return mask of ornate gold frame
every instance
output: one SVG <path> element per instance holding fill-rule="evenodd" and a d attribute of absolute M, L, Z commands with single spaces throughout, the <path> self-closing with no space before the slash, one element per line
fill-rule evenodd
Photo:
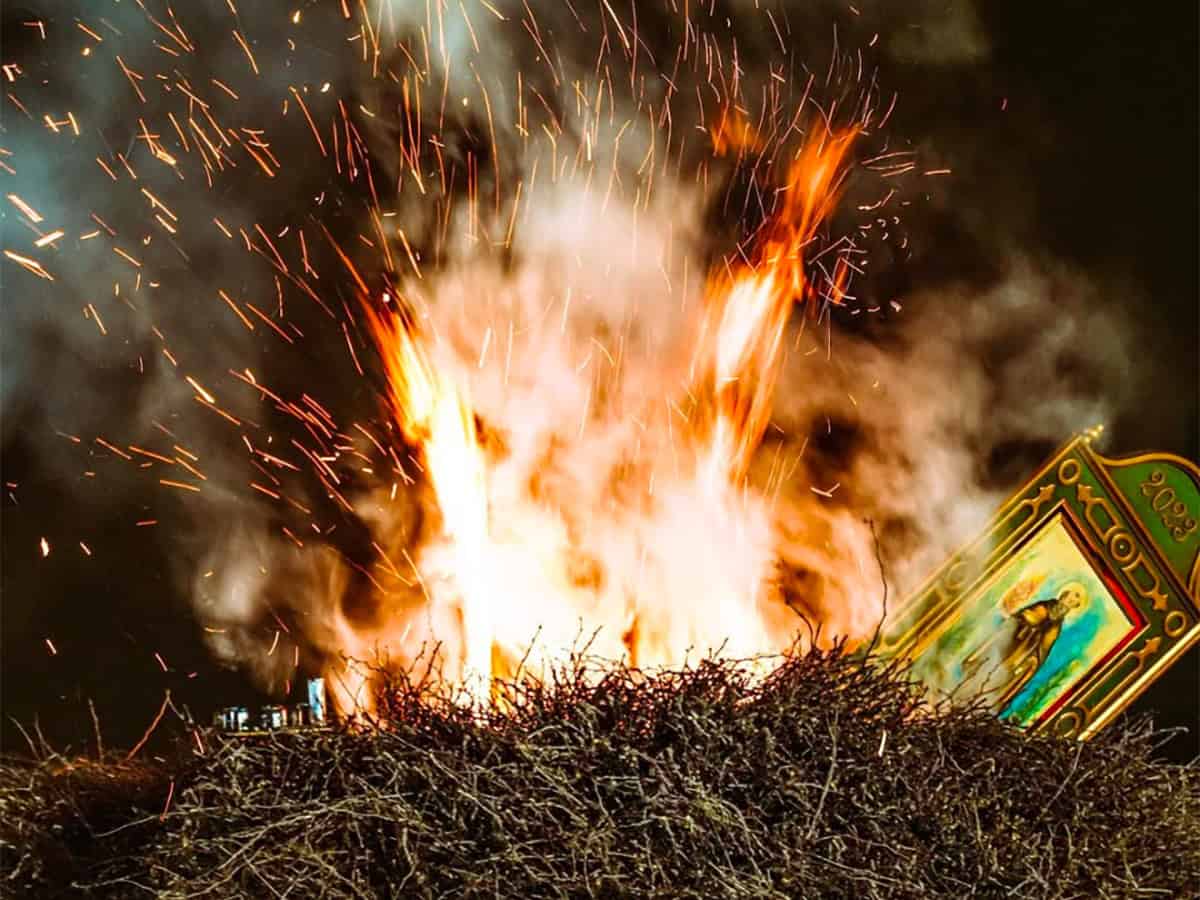
<path fill-rule="evenodd" d="M 1141 617 L 1113 657 L 1098 663 L 1072 682 L 1045 715 L 1026 724 L 1034 730 L 1085 739 L 1107 724 L 1200 636 L 1200 467 L 1174 454 L 1142 454 L 1121 459 L 1108 459 L 1091 448 L 1099 429 L 1082 434 L 1063 447 L 999 509 L 983 532 L 933 573 L 917 591 L 887 617 L 877 650 L 883 657 L 917 660 L 963 615 L 964 604 L 1021 548 L 1060 518 L 1070 525 L 1083 554 L 1099 578 L 1119 589 Z"/>

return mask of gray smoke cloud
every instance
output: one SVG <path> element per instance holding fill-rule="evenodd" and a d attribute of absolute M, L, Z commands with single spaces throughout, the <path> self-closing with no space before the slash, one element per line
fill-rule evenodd
<path fill-rule="evenodd" d="M 278 294 L 271 269 L 243 262 L 241 228 L 265 251 L 255 225 L 273 236 L 314 205 L 329 174 L 291 163 L 286 148 L 308 132 L 298 114 L 282 121 L 278 112 L 291 87 L 349 89 L 350 65 L 340 56 L 297 45 L 277 32 L 284 16 L 232 17 L 226 4 L 205 3 L 180 14 L 126 3 L 100 9 L 34 4 L 6 9 L 6 43 L 14 64 L 11 92 L 18 102 L 7 109 L 3 133 L 12 174 L 7 189 L 23 199 L 43 217 L 36 228 L 10 203 L 4 208 L 5 247 L 40 260 L 54 280 L 37 279 L 6 258 L 3 375 L 4 441 L 12 441 L 17 431 L 54 454 L 63 441 L 44 438 L 56 428 L 86 437 L 114 433 L 122 446 L 189 412 L 195 391 L 182 376 L 220 380 L 230 367 L 255 367 L 263 355 L 261 335 L 251 331 L 219 298 L 217 290 L 272 311 Z M 267 179 L 235 139 L 250 139 L 262 133 L 285 164 Z M 224 427 L 196 419 L 186 437 L 203 449 L 228 443 Z M 233 391 L 222 391 L 221 402 L 231 412 L 252 415 L 254 406 Z M 257 76 L 233 33 L 244 30 L 255 39 Z M 32 241 L 57 228 L 66 234 L 42 251 Z M 207 174 L 196 152 L 205 141 L 214 143 Z M 58 462 L 74 469 L 79 459 L 69 454 Z M 125 471 L 117 466 L 105 475 L 123 481 Z M 207 454 L 206 462 L 219 466 L 222 454 Z M 243 90 L 219 88 L 221 78 Z M 83 34 L 77 21 L 102 40 Z"/>
<path fill-rule="evenodd" d="M 175 536 L 175 566 L 216 655 L 278 688 L 296 661 L 276 648 L 281 622 L 309 665 L 365 644 L 351 640 L 399 620 L 437 641 L 456 630 L 427 608 L 426 586 L 386 579 L 375 552 L 353 548 L 375 540 L 391 560 L 431 535 L 427 495 L 395 474 L 413 467 L 376 459 L 368 476 L 348 447 L 375 455 L 364 438 L 330 438 L 329 472 L 346 480 L 347 511 L 315 479 L 294 477 L 240 447 L 275 453 L 297 426 L 227 373 L 250 369 L 294 403 L 307 391 L 333 410 L 340 434 L 380 411 L 344 352 L 350 340 L 370 372 L 370 345 L 347 322 L 348 283 L 317 224 L 326 222 L 359 269 L 412 304 L 421 330 L 437 336 L 437 365 L 466 387 L 484 426 L 496 428 L 514 485 L 541 473 L 541 490 L 577 498 L 580 512 L 609 504 L 608 476 L 630 463 L 648 387 L 681 385 L 707 271 L 766 215 L 788 158 L 812 120 L 794 114 L 807 89 L 813 113 L 870 105 L 877 125 L 893 99 L 873 60 L 954 68 L 986 60 L 989 41 L 971 4 L 727 4 L 702 9 L 602 3 L 380 4 L 345 22 L 336 3 L 306 9 L 295 31 L 280 11 L 243 10 L 232 20 L 223 3 L 178 11 L 189 53 L 137 8 L 105 13 L 114 30 L 86 61 L 87 78 L 54 74 L 45 107 L 88 111 L 82 138 L 50 133 L 34 117 L 5 127 L 19 194 L 70 235 L 44 262 L 53 284 L 5 262 L 4 435 L 55 448 L 57 466 L 79 466 L 76 451 L 53 430 L 130 445 L 167 429 L 200 458 L 207 477 L 198 513 Z M 772 425 L 750 477 L 769 500 L 776 537 L 747 536 L 750 558 L 777 556 L 786 601 L 835 633 L 868 633 L 879 615 L 875 534 L 894 590 L 902 593 L 980 523 L 1010 485 L 996 470 L 1007 456 L 1044 452 L 1076 430 L 1107 420 L 1122 401 L 1111 389 L 1127 372 L 1118 322 L 1094 301 L 1089 280 L 1029 247 L 1013 246 L 985 214 L 953 210 L 953 189 L 898 181 L 902 215 L 877 219 L 854 208 L 887 192 L 867 173 L 852 180 L 835 228 L 900 265 L 922 241 L 925 216 L 948 218 L 992 255 L 988 279 L 950 279 L 905 293 L 894 307 L 885 277 L 866 272 L 853 307 L 792 325 Z M 210 141 L 220 137 L 184 93 L 201 90 L 214 115 L 247 142 L 267 122 L 275 176 L 264 179 L 232 133 L 223 152 L 238 163 L 207 178 L 190 153 L 185 182 L 139 138 L 141 116 L 171 155 L 186 156 L 165 112 L 194 115 Z M 765 155 L 713 160 L 709 130 L 722 115 L 737 113 L 772 140 Z M 322 514 L 300 517 L 247 491 L 253 463 L 282 478 L 289 498 Z M 346 141 L 370 158 L 381 218 L 364 213 L 364 187 L 330 171 L 355 166 Z M 248 302 L 304 332 L 285 345 L 261 323 L 250 333 Z M 212 391 L 241 432 L 198 405 L 184 372 Z M 530 522 L 576 552 L 579 521 Z M 140 473 L 118 463 L 104 469 L 125 496 L 143 489 Z M 625 563 L 635 543 L 616 523 L 598 539 Z M 307 282 L 332 314 L 272 265 L 268 237 L 283 249 L 288 273 Z M 862 153 L 913 149 L 884 131 L 866 136 Z M 925 170 L 940 167 L 936 137 L 914 136 Z M 139 174 L 113 183 L 91 156 L 119 167 L 119 152 Z M 79 41 L 65 18 L 46 15 L 55 40 Z M 296 101 L 303 96 L 320 124 L 323 156 Z M 95 211 L 116 233 L 83 242 Z M 7 209 L 5 247 L 28 246 Z M 320 277 L 307 277 L 300 260 L 299 229 Z M 107 338 L 80 311 L 91 301 L 104 317 Z M 253 77 L 234 30 L 247 36 L 259 73 Z M 109 44 L 149 97 L 142 105 Z M 143 187 L 171 207 L 169 230 Z M 112 254 L 115 244 L 140 260 L 137 272 Z M 228 80 L 239 99 L 228 98 L 212 79 Z M 235 316 L 216 291 L 242 304 Z M 577 439 L 588 422 L 601 436 Z M 660 584 L 675 585 L 664 561 Z"/>

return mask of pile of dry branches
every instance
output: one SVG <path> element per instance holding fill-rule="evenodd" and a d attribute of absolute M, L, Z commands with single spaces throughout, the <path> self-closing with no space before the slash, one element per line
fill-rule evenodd
<path fill-rule="evenodd" d="M 510 690 L 497 711 L 481 717 L 401 681 L 386 695 L 374 728 L 248 737 L 204 735 L 205 753 L 183 752 L 166 764 L 150 766 L 11 762 L 0 772 L 0 841 L 4 852 L 3 885 L 14 893 L 45 897 L 85 889 L 94 896 L 337 897 L 1069 897 L 1195 896 L 1200 872 L 1200 770 L 1152 762 L 1153 736 L 1145 727 L 1113 727 L 1086 745 L 1024 735 L 975 710 L 916 716 L 917 697 L 899 676 L 838 655 L 814 654 L 790 661 L 763 682 L 752 683 L 733 665 L 708 662 L 690 671 L 648 676 L 614 667 L 598 681 L 573 676 Z"/>

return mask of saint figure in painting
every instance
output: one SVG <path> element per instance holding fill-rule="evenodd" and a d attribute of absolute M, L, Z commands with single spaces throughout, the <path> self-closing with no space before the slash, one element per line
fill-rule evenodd
<path fill-rule="evenodd" d="M 1069 615 L 1087 606 L 1088 598 L 1085 587 L 1077 582 L 1068 583 L 1053 597 L 1024 604 L 1041 579 L 1036 582 L 1022 582 L 1007 593 L 1000 604 L 1006 615 L 1005 624 L 966 657 L 963 670 L 975 676 L 984 665 L 989 666 L 981 696 L 987 697 L 990 706 L 1000 712 L 1022 691 L 1046 660 Z"/>

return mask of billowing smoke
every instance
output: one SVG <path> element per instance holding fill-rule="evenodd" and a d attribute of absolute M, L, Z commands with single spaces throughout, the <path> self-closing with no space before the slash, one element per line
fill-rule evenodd
<path fill-rule="evenodd" d="M 883 578 L 896 598 L 984 520 L 1024 465 L 1073 433 L 1111 416 L 1118 329 L 1080 275 L 994 234 L 975 212 L 948 213 L 937 147 L 892 136 L 888 60 L 948 67 L 984 59 L 988 42 L 970 6 L 870 4 L 627 4 L 376 3 L 343 20 L 337 3 L 303 12 L 302 29 L 213 6 L 186 22 L 122 10 L 119 67 L 103 43 L 104 74 L 66 99 L 99 112 L 111 97 L 145 92 L 87 132 L 109 142 L 104 164 L 136 168 L 136 185 L 118 168 L 115 181 L 79 147 L 63 152 L 27 124 L 11 146 L 25 198 L 78 235 L 101 227 L 101 253 L 81 242 L 45 261 L 54 283 L 9 266 L 5 280 L 40 290 L 12 305 L 5 341 L 5 421 L 129 446 L 166 433 L 207 475 L 187 525 L 172 533 L 176 565 L 214 652 L 277 689 L 295 668 L 382 649 L 445 647 L 454 657 L 462 628 L 451 602 L 458 560 L 438 545 L 439 514 L 419 458 L 384 411 L 376 350 L 362 324 L 344 253 L 373 296 L 406 306 L 438 369 L 469 398 L 489 461 L 495 542 L 487 573 L 505 596 L 574 596 L 557 623 L 522 619 L 514 607 L 501 629 L 586 633 L 588 605 L 628 607 L 620 631 L 593 638 L 599 651 L 616 656 L 632 629 L 659 635 L 675 626 L 654 592 L 702 602 L 723 577 L 722 597 L 744 588 L 745 606 L 689 609 L 711 632 L 681 636 L 702 654 L 709 633 L 746 631 L 735 652 L 764 648 L 755 621 L 778 635 L 809 628 L 862 638 L 880 621 Z M 845 304 L 798 310 L 789 325 L 771 425 L 749 471 L 749 489 L 698 502 L 667 469 L 644 466 L 676 452 L 709 274 L 737 261 L 776 208 L 790 156 L 827 126 L 858 123 L 857 169 L 819 246 L 853 251 L 857 272 Z M 918 271 L 948 220 L 990 251 L 988 271 L 922 285 Z M 127 307 L 120 344 L 77 311 L 100 293 Z M 47 400 L 34 391 L 45 365 L 29 355 L 45 341 L 73 364 Z M 124 365 L 137 389 L 120 400 L 91 372 Z M 113 254 L 113 244 L 138 259 L 137 272 Z M 533 569 L 516 558 L 545 552 Z M 160 463 L 154 480 L 177 481 Z M 155 143 L 180 162 L 163 164 Z"/>

